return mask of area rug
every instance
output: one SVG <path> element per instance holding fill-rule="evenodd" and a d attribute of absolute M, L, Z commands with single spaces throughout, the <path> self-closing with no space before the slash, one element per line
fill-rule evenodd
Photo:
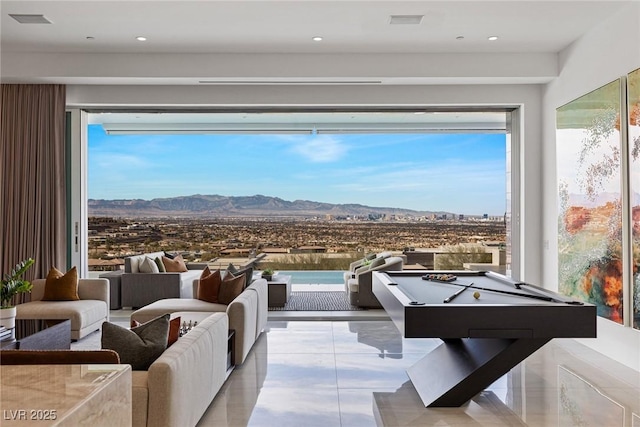
<path fill-rule="evenodd" d="M 288 301 L 284 307 L 269 307 L 269 311 L 359 311 L 364 309 L 350 304 L 345 291 L 292 291 Z"/>

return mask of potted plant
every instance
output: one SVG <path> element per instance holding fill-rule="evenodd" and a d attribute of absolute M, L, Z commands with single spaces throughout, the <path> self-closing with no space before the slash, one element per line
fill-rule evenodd
<path fill-rule="evenodd" d="M 28 281 L 22 278 L 24 274 L 34 263 L 33 258 L 28 258 L 15 266 L 10 273 L 5 275 L 1 282 L 0 295 L 0 326 L 4 326 L 8 329 L 15 327 L 16 306 L 10 306 L 13 296 L 21 293 L 30 292 L 32 288 L 32 284 Z"/>
<path fill-rule="evenodd" d="M 272 280 L 273 274 L 274 274 L 274 270 L 270 268 L 267 268 L 263 270 L 262 274 L 262 278 L 266 279 L 268 281 Z"/>

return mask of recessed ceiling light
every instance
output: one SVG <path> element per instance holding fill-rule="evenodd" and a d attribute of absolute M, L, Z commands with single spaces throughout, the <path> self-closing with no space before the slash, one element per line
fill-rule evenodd
<path fill-rule="evenodd" d="M 141 41 L 146 41 L 147 39 L 146 37 L 142 36 L 138 36 L 137 35 L 136 40 Z"/>
<path fill-rule="evenodd" d="M 498 36 L 489 36 L 488 39 L 489 41 L 493 41 L 498 40 Z"/>
<path fill-rule="evenodd" d="M 394 25 L 419 25 L 424 16 L 425 15 L 391 15 L 389 20 L 389 24 Z"/>
<path fill-rule="evenodd" d="M 464 38 L 464 36 L 460 35 L 456 37 L 456 40 L 463 40 Z"/>
<path fill-rule="evenodd" d="M 22 24 L 51 24 L 52 22 L 47 19 L 44 15 L 38 14 L 9 14 L 9 16 L 18 22 Z"/>
<path fill-rule="evenodd" d="M 323 37 L 319 36 L 316 36 L 312 37 L 312 40 L 315 41 L 322 41 L 323 39 Z"/>

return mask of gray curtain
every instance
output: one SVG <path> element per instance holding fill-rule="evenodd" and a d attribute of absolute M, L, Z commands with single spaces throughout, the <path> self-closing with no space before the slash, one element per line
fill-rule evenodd
<path fill-rule="evenodd" d="M 0 244 L 0 273 L 6 274 L 19 262 L 32 256 L 36 262 L 25 277 L 29 280 L 44 277 L 53 265 L 65 272 L 66 266 L 66 178 L 65 155 L 65 113 L 66 89 L 65 85 L 3 84 L 1 88 L 0 109 L 0 225 L 1 229 Z M 28 299 L 28 294 L 23 294 L 18 302 Z"/>

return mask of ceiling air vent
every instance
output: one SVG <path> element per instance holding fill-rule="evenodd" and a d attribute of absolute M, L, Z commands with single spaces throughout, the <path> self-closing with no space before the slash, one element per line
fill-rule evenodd
<path fill-rule="evenodd" d="M 390 17 L 389 24 L 394 25 L 419 25 L 421 22 L 424 15 L 391 15 Z"/>
<path fill-rule="evenodd" d="M 18 22 L 22 24 L 51 24 L 52 22 L 47 19 L 44 15 L 36 14 L 10 14 L 8 15 Z"/>

